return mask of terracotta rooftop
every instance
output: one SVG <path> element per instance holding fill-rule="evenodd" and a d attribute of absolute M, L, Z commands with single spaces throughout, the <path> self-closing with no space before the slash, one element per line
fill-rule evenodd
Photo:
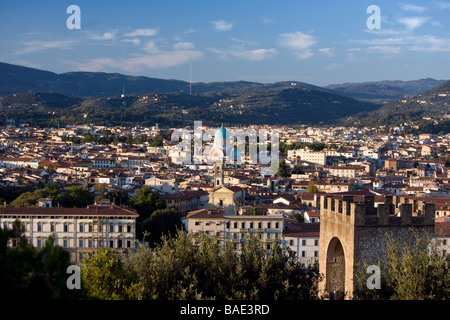
<path fill-rule="evenodd" d="M 123 216 L 138 217 L 137 212 L 133 209 L 121 207 L 116 205 L 105 205 L 103 206 L 89 206 L 86 208 L 75 208 L 53 207 L 12 207 L 0 208 L 0 215 L 14 215 L 19 216 L 23 215 L 42 216 L 75 216 L 73 215 L 82 216 Z"/>
<path fill-rule="evenodd" d="M 301 223 L 295 220 L 296 219 L 285 218 L 285 229 L 283 232 L 285 236 L 300 237 L 298 236 L 309 237 L 319 237 L 320 231 L 320 223 Z"/>
<path fill-rule="evenodd" d="M 201 218 L 216 219 L 222 219 L 224 218 L 224 214 L 219 208 L 215 208 L 213 209 L 203 209 L 192 211 L 187 214 L 187 218 L 198 218 L 203 219 Z"/>
<path fill-rule="evenodd" d="M 435 236 L 448 237 L 450 237 L 450 222 L 435 222 Z"/>

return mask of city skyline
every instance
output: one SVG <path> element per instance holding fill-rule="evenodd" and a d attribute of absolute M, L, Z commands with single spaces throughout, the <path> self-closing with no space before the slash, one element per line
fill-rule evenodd
<path fill-rule="evenodd" d="M 175 79 L 196 82 L 233 81 L 241 80 L 258 82 L 301 81 L 322 86 L 336 83 L 390 80 L 413 80 L 423 78 L 448 79 L 443 66 L 448 62 L 450 49 L 449 23 L 446 17 L 450 10 L 450 3 L 417 1 L 409 2 L 368 1 L 337 3 L 329 1 L 320 4 L 289 1 L 278 3 L 266 1 L 225 2 L 179 1 L 146 3 L 141 1 L 121 2 L 54 1 L 35 3 L 19 1 L 2 4 L 0 28 L 3 44 L 0 54 L 0 62 L 19 64 L 60 73 L 74 71 L 111 72 L 167 79 Z M 72 15 L 66 12 L 70 4 L 80 7 L 80 29 L 69 29 L 66 22 Z M 380 8 L 380 29 L 369 29 L 367 23 L 372 14 L 367 10 L 373 4 Z"/>

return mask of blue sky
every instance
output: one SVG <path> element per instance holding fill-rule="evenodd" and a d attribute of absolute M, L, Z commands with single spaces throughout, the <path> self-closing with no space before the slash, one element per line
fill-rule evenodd
<path fill-rule="evenodd" d="M 231 81 L 242 80 L 261 82 L 300 81 L 318 85 L 325 85 L 337 83 L 388 80 L 412 80 L 428 77 L 449 80 L 450 68 L 450 1 L 288 1 L 246 0 L 136 1 L 56 0 L 28 1 L 14 0 L 0 3 L 0 61 L 43 69 L 59 73 L 71 71 L 100 71 L 189 81 L 191 63 L 193 82 Z M 67 29 L 66 22 L 70 15 L 65 11 L 69 5 L 78 5 L 81 11 L 81 29 Z M 365 12 L 370 5 L 377 5 L 381 11 L 381 29 L 370 30 L 365 23 L 372 14 Z"/>

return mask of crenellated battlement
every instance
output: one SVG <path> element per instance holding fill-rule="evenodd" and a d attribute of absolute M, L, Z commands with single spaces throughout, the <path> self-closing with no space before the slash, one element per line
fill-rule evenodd
<path fill-rule="evenodd" d="M 351 224 L 355 226 L 410 226 L 433 225 L 435 216 L 435 205 L 432 203 L 427 203 L 423 201 L 418 201 L 414 203 L 408 203 L 408 199 L 402 198 L 398 199 L 394 197 L 385 197 L 383 203 L 370 201 L 358 202 L 354 201 L 351 197 L 344 197 L 340 198 L 332 195 L 322 195 L 320 201 L 320 210 L 321 220 L 326 219 L 332 219 Z"/>
<path fill-rule="evenodd" d="M 324 274 L 324 280 L 319 283 L 319 290 L 327 295 L 332 293 L 337 298 L 351 299 L 356 288 L 354 276 L 361 263 L 374 264 L 383 263 L 388 249 L 388 233 L 403 243 L 415 244 L 415 237 L 411 231 L 412 227 L 422 234 L 434 235 L 435 205 L 422 198 L 375 194 L 369 190 L 359 190 L 351 192 L 331 194 L 321 194 L 320 199 L 320 223 L 319 264 L 320 272 Z"/>

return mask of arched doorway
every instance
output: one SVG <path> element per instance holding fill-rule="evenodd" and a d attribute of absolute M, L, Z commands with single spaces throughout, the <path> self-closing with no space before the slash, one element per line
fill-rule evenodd
<path fill-rule="evenodd" d="M 327 251 L 326 276 L 326 290 L 329 294 L 331 299 L 335 300 L 339 300 L 344 299 L 345 287 L 345 259 L 343 247 L 340 240 L 336 236 L 330 240 Z"/>

